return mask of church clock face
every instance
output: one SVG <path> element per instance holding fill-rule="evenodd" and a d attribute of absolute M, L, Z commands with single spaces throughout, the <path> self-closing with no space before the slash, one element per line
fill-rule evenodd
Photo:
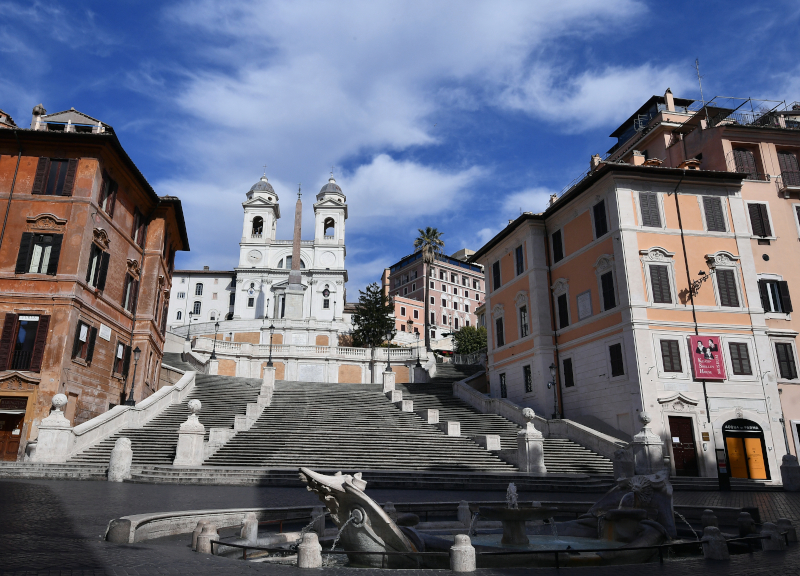
<path fill-rule="evenodd" d="M 257 250 L 251 250 L 248 254 L 247 256 L 248 262 L 252 263 L 250 264 L 255 264 L 261 261 L 262 257 L 262 253 Z"/>

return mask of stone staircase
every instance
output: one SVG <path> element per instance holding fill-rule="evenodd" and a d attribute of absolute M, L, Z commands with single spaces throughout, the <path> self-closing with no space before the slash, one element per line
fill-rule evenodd
<path fill-rule="evenodd" d="M 399 411 L 385 396 L 379 384 L 331 384 L 278 381 L 272 401 L 249 430 L 239 433 L 204 463 L 211 466 L 289 468 L 305 466 L 317 469 L 370 470 L 400 470 L 500 472 L 514 472 L 515 468 L 476 444 L 468 438 L 447 436 L 434 425 L 426 424 L 417 414 Z"/>
<path fill-rule="evenodd" d="M 211 427 L 233 428 L 235 416 L 244 414 L 247 402 L 255 402 L 259 392 L 261 381 L 255 379 L 197 374 L 195 388 L 183 402 L 171 406 L 140 428 L 125 429 L 118 432 L 78 454 L 68 461 L 72 464 L 82 464 L 107 465 L 116 439 L 124 436 L 131 440 L 133 452 L 133 466 L 137 467 L 147 465 L 171 465 L 174 459 L 178 436 L 178 428 L 189 417 L 188 400 L 199 399 L 202 405 L 199 418 L 206 428 L 206 441 Z M 173 358 L 165 359 L 165 363 L 176 368 L 190 370 L 191 366 L 179 362 L 180 355 L 176 355 L 178 359 Z"/>
<path fill-rule="evenodd" d="M 399 384 L 395 387 L 403 393 L 403 399 L 413 400 L 414 410 L 427 409 L 438 409 L 440 422 L 451 420 L 460 421 L 462 435 L 472 437 L 479 435 L 492 434 L 500 436 L 501 450 L 516 450 L 517 444 L 516 437 L 521 428 L 514 423 L 496 414 L 482 414 L 452 394 L 452 383 L 484 369 L 480 366 L 458 366 L 450 364 L 438 364 L 436 376 L 430 383 L 412 384 Z M 612 475 L 613 465 L 610 460 L 576 443 L 566 439 L 546 438 L 543 445 L 545 465 L 549 473 Z"/>

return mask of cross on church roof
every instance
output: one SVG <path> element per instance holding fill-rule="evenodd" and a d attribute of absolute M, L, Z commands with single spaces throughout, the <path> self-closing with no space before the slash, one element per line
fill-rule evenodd
<path fill-rule="evenodd" d="M 266 176 L 266 170 L 267 166 L 265 163 L 263 166 L 264 170 L 264 172 L 263 176 Z"/>
<path fill-rule="evenodd" d="M 301 198 L 301 183 L 299 183 L 298 186 L 298 200 L 302 199 Z"/>

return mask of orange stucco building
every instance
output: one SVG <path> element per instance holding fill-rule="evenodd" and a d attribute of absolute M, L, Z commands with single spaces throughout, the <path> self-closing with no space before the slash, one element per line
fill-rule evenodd
<path fill-rule="evenodd" d="M 189 249 L 180 200 L 158 196 L 124 150 L 111 127 L 74 109 L 50 115 L 40 106 L 35 107 L 31 129 L 0 129 L 0 203 L 4 217 L 0 238 L 0 311 L 2 327 L 0 342 L 0 460 L 22 459 L 28 442 L 36 439 L 38 423 L 49 414 L 53 394 L 67 394 L 66 415 L 75 426 L 128 399 L 141 400 L 157 389 L 175 251 Z M 133 359 L 138 348 L 140 360 Z"/>

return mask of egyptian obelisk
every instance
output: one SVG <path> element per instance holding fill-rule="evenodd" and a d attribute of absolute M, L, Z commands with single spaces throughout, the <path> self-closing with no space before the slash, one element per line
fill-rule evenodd
<path fill-rule="evenodd" d="M 292 255 L 292 266 L 289 274 L 288 287 L 285 291 L 285 312 L 284 317 L 288 319 L 300 320 L 303 319 L 303 304 L 305 287 L 302 285 L 300 268 L 301 260 L 301 235 L 302 209 L 301 194 L 298 190 L 298 198 L 296 203 Z"/>

